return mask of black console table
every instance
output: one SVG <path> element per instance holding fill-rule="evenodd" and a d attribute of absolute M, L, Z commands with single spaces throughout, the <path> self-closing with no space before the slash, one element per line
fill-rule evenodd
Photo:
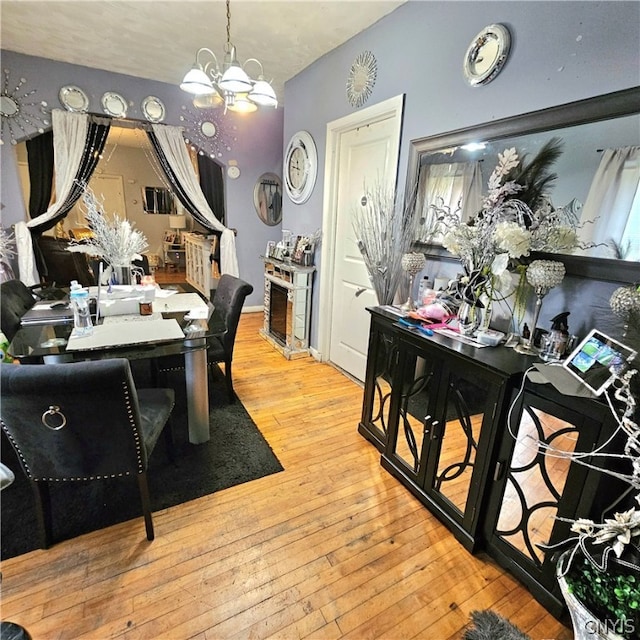
<path fill-rule="evenodd" d="M 563 601 L 557 586 L 551 554 L 539 549 L 538 544 L 552 544 L 569 536 L 569 525 L 555 517 L 602 517 L 598 512 L 614 499 L 609 478 L 602 483 L 602 474 L 559 458 L 543 456 L 543 446 L 548 442 L 561 449 L 589 450 L 612 434 L 615 424 L 607 406 L 598 400 L 564 396 L 548 384 L 535 384 L 522 377 L 535 360 L 503 347 L 476 348 L 437 334 L 428 337 L 398 324 L 399 316 L 383 307 L 369 309 L 371 324 L 362 416 L 358 431 L 381 451 L 381 463 L 451 530 L 464 547 L 473 553 L 483 549 L 524 583 L 536 598 L 557 616 L 563 611 Z M 607 484 L 606 499 L 602 484 Z"/>

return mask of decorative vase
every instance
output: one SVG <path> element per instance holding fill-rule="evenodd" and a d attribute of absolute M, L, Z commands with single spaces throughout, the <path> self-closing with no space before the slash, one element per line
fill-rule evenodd
<path fill-rule="evenodd" d="M 480 312 L 481 318 L 478 330 L 485 331 L 489 330 L 493 312 L 492 305 L 492 301 L 488 295 L 482 293 L 481 300 L 483 304 L 483 308 L 479 310 Z"/>
<path fill-rule="evenodd" d="M 461 334 L 465 336 L 470 336 L 474 334 L 479 327 L 482 317 L 481 310 L 474 304 L 464 301 L 460 305 L 457 314 L 458 328 Z"/>
<path fill-rule="evenodd" d="M 112 269 L 112 274 L 110 280 L 111 284 L 118 285 L 128 285 L 132 284 L 132 270 L 131 265 L 111 265 Z"/>
<path fill-rule="evenodd" d="M 611 620 L 603 621 L 591 612 L 569 589 L 565 576 L 568 570 L 568 563 L 571 557 L 571 551 L 565 551 L 559 556 L 556 568 L 556 577 L 572 621 L 574 636 L 574 640 L 624 640 L 623 636 L 617 633 L 616 625 L 620 625 L 620 621 Z"/>
<path fill-rule="evenodd" d="M 574 636 L 574 640 L 624 640 L 623 636 L 619 635 L 604 623 L 593 614 L 570 592 L 565 578 L 559 575 L 557 577 L 560 588 L 572 621 Z"/>

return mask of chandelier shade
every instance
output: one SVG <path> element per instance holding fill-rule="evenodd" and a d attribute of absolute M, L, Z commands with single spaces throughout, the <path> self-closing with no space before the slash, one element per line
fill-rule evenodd
<path fill-rule="evenodd" d="M 210 108 L 224 104 L 226 110 L 241 113 L 247 113 L 257 110 L 257 107 L 277 107 L 277 97 L 270 83 L 264 79 L 262 65 L 256 58 L 250 58 L 242 65 L 238 62 L 236 50 L 230 39 L 231 18 L 230 13 L 230 0 L 227 0 L 227 40 L 224 48 L 225 54 L 222 69 L 215 54 L 210 48 L 202 47 L 197 51 L 194 65 L 186 74 L 180 85 L 181 89 L 195 96 L 193 104 L 199 108 Z M 260 74 L 256 80 L 250 77 L 244 68 L 250 61 L 260 66 Z M 203 65 L 200 58 L 207 54 L 212 58 Z M 205 98 L 205 96 L 217 96 L 217 98 Z"/>
<path fill-rule="evenodd" d="M 213 85 L 212 81 L 199 64 L 196 64 L 185 76 L 180 86 L 183 91 L 197 95 L 207 95 L 216 93 L 216 90 Z"/>

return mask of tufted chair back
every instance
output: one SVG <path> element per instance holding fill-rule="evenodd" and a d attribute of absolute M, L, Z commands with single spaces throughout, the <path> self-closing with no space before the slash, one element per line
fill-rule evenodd
<path fill-rule="evenodd" d="M 146 475 L 148 459 L 171 413 L 174 402 L 173 389 L 136 390 L 128 360 L 121 358 L 59 364 L 28 365 L 2 364 L 0 376 L 2 397 L 0 408 L 1 425 L 17 455 L 24 471 L 41 498 L 40 515 L 46 548 L 51 537 L 47 482 L 85 481 L 130 476 L 138 478 L 149 540 L 153 539 Z"/>

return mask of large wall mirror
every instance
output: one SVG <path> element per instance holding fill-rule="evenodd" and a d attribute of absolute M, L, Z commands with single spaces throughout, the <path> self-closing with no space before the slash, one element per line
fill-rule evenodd
<path fill-rule="evenodd" d="M 554 166 L 557 177 L 550 195 L 555 207 L 572 206 L 578 216 L 586 215 L 594 202 L 598 203 L 598 217 L 582 226 L 583 241 L 598 243 L 597 247 L 577 251 L 561 258 L 570 274 L 613 281 L 634 282 L 640 279 L 640 86 L 634 88 L 413 141 L 411 145 L 407 181 L 407 196 L 415 197 L 423 210 L 434 190 L 435 180 L 449 184 L 450 203 L 453 208 L 460 204 L 463 218 L 477 212 L 490 175 L 496 165 L 498 154 L 514 146 L 521 157 L 525 154 L 531 159 L 551 137 L 561 138 L 564 152 Z M 443 258 L 451 257 L 423 227 L 418 232 L 416 242 L 425 253 Z M 611 186 L 606 195 L 591 186 L 604 181 Z"/>

